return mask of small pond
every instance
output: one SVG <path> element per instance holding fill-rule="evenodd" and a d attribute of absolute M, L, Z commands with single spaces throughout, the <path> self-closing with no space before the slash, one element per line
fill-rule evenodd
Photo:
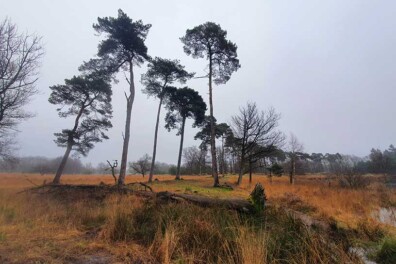
<path fill-rule="evenodd" d="M 377 211 L 373 212 L 372 217 L 382 223 L 394 226 L 396 227 L 396 207 L 392 207 L 386 208 L 382 207 Z"/>

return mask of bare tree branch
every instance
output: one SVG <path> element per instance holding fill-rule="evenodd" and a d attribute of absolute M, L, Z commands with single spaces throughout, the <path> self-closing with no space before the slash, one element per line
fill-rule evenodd
<path fill-rule="evenodd" d="M 25 112 L 22 108 L 29 102 L 31 97 L 38 92 L 35 85 L 38 79 L 38 71 L 44 51 L 41 45 L 41 37 L 25 34 L 19 34 L 16 25 L 12 23 L 9 19 L 5 19 L 0 25 L 0 133 L 5 133 L 10 130 L 15 130 L 15 127 L 19 122 L 32 116 L 32 114 Z"/>

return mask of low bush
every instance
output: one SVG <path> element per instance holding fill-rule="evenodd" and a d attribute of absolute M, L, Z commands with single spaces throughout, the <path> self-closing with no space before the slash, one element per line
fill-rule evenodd
<path fill-rule="evenodd" d="M 396 238 L 386 238 L 383 242 L 380 248 L 375 257 L 376 261 L 380 264 L 391 264 L 396 263 Z"/>
<path fill-rule="evenodd" d="M 357 171 L 353 168 L 352 168 L 342 172 L 339 176 L 339 185 L 344 188 L 349 188 L 356 189 L 363 188 L 367 187 L 370 183 L 369 178 L 365 176 L 361 173 Z"/>

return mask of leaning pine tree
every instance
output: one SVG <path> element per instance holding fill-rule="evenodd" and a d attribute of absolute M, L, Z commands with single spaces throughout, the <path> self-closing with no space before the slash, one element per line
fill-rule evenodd
<path fill-rule="evenodd" d="M 117 18 L 112 17 L 98 18 L 98 23 L 93 25 L 94 29 L 99 33 L 104 33 L 107 37 L 99 43 L 98 50 L 98 58 L 92 60 L 86 63 L 82 68 L 84 70 L 101 70 L 111 74 L 115 74 L 120 71 L 127 72 L 126 79 L 129 85 L 129 94 L 125 93 L 127 103 L 125 129 L 124 136 L 119 178 L 117 183 L 122 186 L 125 182 L 130 134 L 130 128 L 132 108 L 135 96 L 134 71 L 134 66 L 139 66 L 149 59 L 147 52 L 147 48 L 144 42 L 151 26 L 150 24 L 143 24 L 142 20 L 133 21 L 119 8 Z"/>
<path fill-rule="evenodd" d="M 205 118 L 205 112 L 207 108 L 205 103 L 200 95 L 194 90 L 187 87 L 179 89 L 168 87 L 169 96 L 169 100 L 166 106 L 168 112 L 165 119 L 166 123 L 165 127 L 170 131 L 172 129 L 178 129 L 178 135 L 180 135 L 180 143 L 178 159 L 177 165 L 176 180 L 180 180 L 180 170 L 182 153 L 183 147 L 185 124 L 187 118 L 192 118 L 194 121 L 194 126 L 197 126 L 203 122 Z"/>
<path fill-rule="evenodd" d="M 108 79 L 93 75 L 88 76 L 80 76 L 65 80 L 65 84 L 52 86 L 50 88 L 52 91 L 49 98 L 49 103 L 60 106 L 57 110 L 60 117 L 65 118 L 70 117 L 74 117 L 74 124 L 71 129 L 65 129 L 60 133 L 55 133 L 56 138 L 55 143 L 61 147 L 66 147 L 66 150 L 53 180 L 53 184 L 59 184 L 61 176 L 66 164 L 71 151 L 73 150 L 85 156 L 94 146 L 94 144 L 108 138 L 104 132 L 113 126 L 110 121 L 112 111 L 111 102 L 111 94 L 112 96 L 111 86 Z"/>
<path fill-rule="evenodd" d="M 206 57 L 208 61 L 208 73 L 205 77 L 209 78 L 209 99 L 211 123 L 211 139 L 212 175 L 214 178 L 214 187 L 219 186 L 219 181 L 218 177 L 215 138 L 216 133 L 215 130 L 212 95 L 212 79 L 215 84 L 225 84 L 230 78 L 232 73 L 240 68 L 239 61 L 237 57 L 237 45 L 226 39 L 227 35 L 227 31 L 223 30 L 218 24 L 211 22 L 206 22 L 206 23 L 195 27 L 186 31 L 186 35 L 180 39 L 184 45 L 184 50 L 187 55 L 192 55 L 193 58 L 202 58 Z"/>
<path fill-rule="evenodd" d="M 159 104 L 157 114 L 155 130 L 153 152 L 151 163 L 150 172 L 148 182 L 152 182 L 153 174 L 155 166 L 157 143 L 158 129 L 159 125 L 160 113 L 163 102 L 167 99 L 167 87 L 175 82 L 183 84 L 189 79 L 195 75 L 193 73 L 189 73 L 184 70 L 184 66 L 182 66 L 178 60 L 172 60 L 155 57 L 148 65 L 148 69 L 146 73 L 142 75 L 142 79 L 141 81 L 144 86 L 143 92 L 150 96 L 155 97 L 159 99 Z"/>

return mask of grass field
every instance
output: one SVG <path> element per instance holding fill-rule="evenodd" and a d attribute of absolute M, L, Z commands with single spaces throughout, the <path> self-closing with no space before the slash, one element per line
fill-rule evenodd
<path fill-rule="evenodd" d="M 133 195 L 110 195 L 102 200 L 88 199 L 69 199 L 65 197 L 32 195 L 21 190 L 52 181 L 52 175 L 21 174 L 0 174 L 0 263 L 359 263 L 355 256 L 349 253 L 349 246 L 365 246 L 381 250 L 384 244 L 394 243 L 395 228 L 380 222 L 374 213 L 381 208 L 396 206 L 396 191 L 387 188 L 379 181 L 374 182 L 365 190 L 340 189 L 335 182 L 328 186 L 321 175 L 300 176 L 295 185 L 289 185 L 287 177 L 274 178 L 271 184 L 266 176 L 254 175 L 252 184 L 248 184 L 246 176 L 242 185 L 232 190 L 221 188 L 212 188 L 212 178 L 208 176 L 184 176 L 182 181 L 173 181 L 174 177 L 169 175 L 154 176 L 159 180 L 152 184 L 153 190 L 202 195 L 222 199 L 239 197 L 246 200 L 257 181 L 264 185 L 270 206 L 261 214 L 251 216 L 243 215 L 221 208 L 202 208 L 187 204 L 170 204 L 164 205 L 146 201 Z M 283 207 L 292 209 L 333 224 L 335 228 L 331 233 L 311 230 L 289 216 L 283 211 Z M 66 184 L 114 184 L 112 176 L 96 175 L 63 175 L 62 182 Z M 127 176 L 128 183 L 146 180 L 139 176 Z M 232 184 L 236 182 L 236 176 L 226 176 L 220 180 Z"/>

